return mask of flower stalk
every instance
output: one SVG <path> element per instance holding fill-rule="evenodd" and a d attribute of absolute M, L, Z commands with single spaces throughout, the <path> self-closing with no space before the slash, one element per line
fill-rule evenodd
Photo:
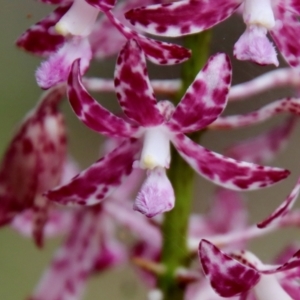
<path fill-rule="evenodd" d="M 173 186 L 176 197 L 176 205 L 174 209 L 165 214 L 165 218 L 162 226 L 163 242 L 161 262 L 166 268 L 166 272 L 159 277 L 158 286 L 162 291 L 164 296 L 163 300 L 182 300 L 184 296 L 184 288 L 175 280 L 175 273 L 178 268 L 189 264 L 189 251 L 187 245 L 187 236 L 188 224 L 193 196 L 194 182 L 194 172 L 186 162 L 182 159 L 177 151 L 172 147 L 170 172 L 168 174 L 170 180 Z M 181 89 L 177 94 L 174 100 L 174 104 L 178 103 L 182 96 L 206 61 L 209 54 L 209 47 L 211 35 L 210 31 L 206 31 L 199 34 L 185 37 L 184 42 L 185 46 L 192 50 L 193 56 L 182 66 L 182 82 Z M 198 141 L 202 131 L 191 134 L 192 140 Z"/>

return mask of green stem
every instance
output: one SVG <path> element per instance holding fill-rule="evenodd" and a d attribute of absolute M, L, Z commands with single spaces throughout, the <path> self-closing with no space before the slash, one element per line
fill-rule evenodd
<path fill-rule="evenodd" d="M 184 296 L 184 290 L 176 281 L 174 277 L 174 273 L 178 267 L 188 265 L 190 260 L 186 242 L 187 240 L 187 232 L 193 194 L 194 180 L 194 172 L 179 155 L 177 151 L 172 148 L 172 160 L 169 174 L 168 175 L 173 186 L 176 198 L 176 204 L 173 210 L 165 214 L 164 222 L 162 226 L 163 240 L 162 256 L 161 261 L 166 267 L 166 272 L 158 279 L 158 286 L 164 294 L 164 300 L 182 300 Z M 199 34 L 185 37 L 184 43 L 187 48 L 191 49 L 193 54 L 190 60 L 185 63 L 182 68 L 182 89 L 178 94 L 174 102 L 178 103 L 188 87 L 192 82 L 199 71 L 207 60 L 208 56 L 210 37 L 210 32 L 207 31 Z M 191 135 L 192 140 L 198 140 L 200 136 L 201 132 Z"/>

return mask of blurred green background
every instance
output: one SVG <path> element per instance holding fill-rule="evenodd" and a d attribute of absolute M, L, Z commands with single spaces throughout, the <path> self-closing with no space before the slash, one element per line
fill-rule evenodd
<path fill-rule="evenodd" d="M 0 106 L 0 152 L 3 153 L 12 135 L 14 128 L 23 117 L 35 104 L 41 93 L 35 82 L 34 73 L 41 60 L 14 48 L 14 41 L 24 30 L 44 16 L 52 8 L 33 0 L 1 0 L 0 19 L 1 36 L 0 49 L 0 93 L 1 97 Z M 0 230 L 0 300 L 16 300 L 23 299 L 31 293 L 51 258 L 53 251 L 60 244 L 60 239 L 47 242 L 44 250 L 37 250 L 32 242 L 21 237 L 9 228 Z M 289 169 L 293 172 L 289 179 L 273 188 L 247 194 L 248 204 L 253 222 L 261 220 L 281 202 L 291 189 L 300 173 L 299 144 L 299 126 L 288 147 L 273 164 L 277 166 Z M 143 287 L 129 268 L 123 267 L 92 279 L 87 290 L 86 300 L 101 299 L 146 299 Z M 80 163 L 83 168 L 97 159 L 101 137 L 84 127 L 72 114 L 66 102 L 62 108 L 66 115 L 69 134 L 70 148 L 73 155 Z M 221 152 L 226 146 L 233 142 L 256 134 L 278 122 L 283 117 L 279 117 L 260 126 L 227 132 L 214 132 L 205 134 L 202 144 L 213 150 Z M 286 230 L 252 242 L 251 247 L 263 260 L 268 261 L 276 254 L 285 243 L 299 237 L 298 230 Z M 231 52 L 233 43 L 244 29 L 243 24 L 235 18 L 216 28 L 213 39 L 212 52 L 222 51 Z M 289 91 L 283 90 L 276 90 L 254 98 L 246 102 L 232 105 L 228 108 L 227 113 L 244 112 L 258 108 L 263 104 L 282 97 Z M 208 207 L 209 198 L 215 186 L 200 178 L 196 188 L 194 205 L 195 211 L 203 211 Z M 249 63 L 238 63 L 234 61 L 235 83 L 251 79 L 261 72 L 265 72 L 267 68 L 258 67 Z M 150 74 L 152 78 L 164 78 L 179 75 L 178 68 L 151 66 Z M 90 73 L 112 78 L 114 59 L 110 59 L 105 65 L 99 62 L 94 65 Z M 103 94 L 96 97 L 107 107 L 115 109 L 116 100 L 114 95 Z"/>

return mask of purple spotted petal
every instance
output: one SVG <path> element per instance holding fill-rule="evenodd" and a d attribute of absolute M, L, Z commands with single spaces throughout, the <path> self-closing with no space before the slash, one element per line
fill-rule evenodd
<path fill-rule="evenodd" d="M 276 52 L 274 47 L 272 43 L 271 43 L 266 35 L 267 33 L 267 29 L 263 27 L 254 25 L 253 26 L 249 26 L 239 39 L 235 44 L 234 49 L 234 56 L 239 60 L 247 60 L 252 61 L 260 65 L 264 65 L 273 64 L 277 67 L 279 64 Z"/>
<path fill-rule="evenodd" d="M 57 251 L 48 270 L 44 274 L 37 288 L 30 299 L 35 300 L 80 299 L 82 295 L 87 278 L 93 270 L 94 265 L 100 249 L 101 235 L 99 231 L 101 232 L 100 223 L 96 218 L 100 216 L 94 211 L 82 210 L 75 213 L 73 224 L 65 242 Z"/>
<path fill-rule="evenodd" d="M 251 190 L 269 186 L 287 177 L 290 172 L 282 169 L 270 167 L 266 167 L 232 159 L 208 150 L 197 144 L 182 134 L 178 134 L 172 138 L 172 141 L 182 157 L 189 163 L 192 168 L 202 176 L 216 184 L 234 190 Z"/>
<path fill-rule="evenodd" d="M 79 61 L 75 61 L 70 72 L 68 80 L 68 97 L 71 105 L 75 113 L 82 122 L 87 126 L 95 131 L 108 136 L 123 137 L 130 137 L 137 131 L 137 127 L 135 127 L 126 122 L 122 119 L 114 115 L 104 108 L 96 101 L 91 97 L 84 87 L 81 81 L 81 76 L 79 72 Z"/>
<path fill-rule="evenodd" d="M 148 176 L 140 190 L 135 201 L 134 206 L 134 210 L 138 211 L 150 218 L 158 214 L 171 210 L 174 206 L 175 198 L 173 189 L 171 184 L 168 178 L 167 178 L 165 169 L 159 167 L 149 171 Z"/>
<path fill-rule="evenodd" d="M 48 60 L 43 62 L 40 66 L 36 72 L 36 79 L 39 86 L 44 89 L 47 89 L 61 82 L 65 82 L 67 79 L 73 63 L 76 59 L 81 59 L 80 70 L 82 76 L 87 70 L 89 66 L 90 61 L 92 58 L 92 54 L 88 40 L 84 38 L 74 38 L 64 44 L 56 53 L 50 56 Z"/>
<path fill-rule="evenodd" d="M 260 275 L 258 271 L 246 265 L 241 264 L 241 263 L 225 254 L 207 240 L 201 240 L 199 247 L 199 256 L 202 266 L 204 272 L 210 281 L 212 287 L 221 297 L 230 297 L 244 293 L 251 289 L 260 280 Z"/>
<path fill-rule="evenodd" d="M 162 4 L 148 6 L 131 10 L 125 14 L 126 17 L 133 25 L 142 30 L 152 34 L 172 37 L 195 33 L 205 30 L 217 24 L 230 16 L 238 8 L 242 1 L 238 0 L 211 0 L 205 1 L 183 0 L 174 3 Z"/>
<path fill-rule="evenodd" d="M 162 65 L 172 65 L 181 63 L 189 59 L 191 55 L 191 51 L 183 47 L 170 43 L 159 41 L 154 40 L 138 34 L 135 37 L 145 53 L 147 57 L 152 63 Z"/>
<path fill-rule="evenodd" d="M 295 203 L 299 195 L 300 189 L 300 178 L 299 178 L 293 190 L 292 191 L 278 208 L 267 218 L 263 221 L 256 225 L 260 228 L 264 228 L 271 225 L 275 222 L 277 222 L 280 220 L 291 210 Z"/>
<path fill-rule="evenodd" d="M 234 158 L 238 160 L 242 160 L 258 164 L 265 163 L 272 160 L 287 144 L 289 138 L 292 132 L 295 127 L 297 119 L 295 117 L 291 117 L 279 125 L 259 135 L 236 144 L 230 147 L 226 152 L 227 155 Z"/>
<path fill-rule="evenodd" d="M 300 64 L 300 44 L 299 39 L 295 38 L 300 35 L 300 25 L 299 21 L 297 17 L 279 8 L 277 12 L 279 20 L 277 21 L 275 26 L 270 32 L 271 35 L 276 43 L 278 48 L 290 66 L 294 67 L 298 67 Z"/>
<path fill-rule="evenodd" d="M 55 52 L 62 46 L 65 41 L 65 37 L 57 33 L 54 29 L 55 25 L 59 20 L 67 11 L 70 7 L 70 5 L 67 5 L 59 7 L 45 18 L 40 21 L 31 27 L 18 38 L 16 42 L 17 46 L 25 50 L 33 53 L 37 55 L 47 56 Z"/>
<path fill-rule="evenodd" d="M 169 65 L 180 63 L 186 60 L 191 56 L 191 51 L 183 47 L 173 44 L 154 40 L 146 37 L 140 34 L 128 27 L 123 24 L 109 11 L 105 13 L 109 19 L 121 33 L 128 39 L 135 39 L 139 44 L 145 53 L 145 54 L 150 61 L 156 64 Z"/>
<path fill-rule="evenodd" d="M 57 110 L 57 106 L 62 99 L 65 91 L 64 88 L 59 87 L 45 93 L 37 106 L 25 119 L 23 123 L 17 131 L 8 148 L 1 163 L 0 174 L 0 225 L 11 219 L 15 214 L 21 212 L 26 209 L 37 207 L 37 203 L 42 203 L 41 194 L 51 188 L 55 187 L 60 181 L 66 156 L 66 135 L 64 122 L 62 114 Z"/>
<path fill-rule="evenodd" d="M 132 165 L 135 159 L 135 156 L 141 147 L 137 140 L 131 139 L 123 142 L 119 147 L 96 162 L 87 169 L 76 176 L 67 184 L 59 187 L 50 191 L 45 194 L 50 200 L 66 205 L 70 204 L 85 205 L 92 205 L 101 202 L 101 200 L 110 195 L 112 191 L 118 187 L 122 182 L 132 171 Z"/>
<path fill-rule="evenodd" d="M 215 122 L 210 125 L 211 128 L 222 129 L 227 129 L 238 128 L 255 124 L 262 122 L 280 113 L 287 112 L 298 115 L 300 114 L 300 99 L 292 98 L 287 98 L 278 100 L 271 103 L 254 112 L 243 115 L 236 115 L 223 117 L 219 117 Z"/>
<path fill-rule="evenodd" d="M 134 40 L 129 40 L 120 53 L 117 62 L 115 72 L 115 87 L 117 96 L 120 104 L 125 114 L 130 118 L 142 126 L 155 126 L 163 123 L 164 119 L 156 106 L 156 100 L 148 75 L 145 57 L 141 48 Z"/>
<path fill-rule="evenodd" d="M 99 9 L 104 11 L 112 9 L 115 6 L 116 0 L 85 0 L 87 3 Z"/>
<path fill-rule="evenodd" d="M 171 119 L 168 123 L 170 129 L 181 132 L 190 132 L 199 130 L 205 127 L 217 119 L 224 109 L 227 102 L 229 88 L 231 81 L 231 65 L 228 57 L 224 54 L 219 54 L 212 56 L 204 67 L 202 71 L 200 71 L 192 84 L 188 89 L 186 93 L 177 107 Z"/>

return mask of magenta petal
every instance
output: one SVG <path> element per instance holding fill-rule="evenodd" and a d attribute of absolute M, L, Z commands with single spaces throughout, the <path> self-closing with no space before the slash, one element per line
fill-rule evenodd
<path fill-rule="evenodd" d="M 199 245 L 199 256 L 202 266 L 204 272 L 210 281 L 212 287 L 221 297 L 230 297 L 244 293 L 251 289 L 260 280 L 260 275 L 258 271 L 246 265 L 244 265 L 220 251 L 219 249 L 208 241 L 203 239 Z"/>
<path fill-rule="evenodd" d="M 268 226 L 269 226 L 275 222 L 277 222 L 280 220 L 291 210 L 295 203 L 299 195 L 300 189 L 300 178 L 299 178 L 293 190 L 292 191 L 278 208 L 267 218 L 263 221 L 256 225 L 260 228 L 264 228 Z"/>
<path fill-rule="evenodd" d="M 280 125 L 273 128 L 253 138 L 245 140 L 230 147 L 226 152 L 227 155 L 234 158 L 234 159 L 241 160 L 259 164 L 264 163 L 270 161 L 285 147 L 292 132 L 295 127 L 297 119 L 296 117 L 290 117 Z"/>
<path fill-rule="evenodd" d="M 54 27 L 61 17 L 67 12 L 70 7 L 70 4 L 59 7 L 45 18 L 40 21 L 31 27 L 18 38 L 16 42 L 17 46 L 27 51 L 31 52 L 35 54 L 44 56 L 49 55 L 55 52 L 62 46 L 65 41 L 65 37 L 55 32 Z"/>
<path fill-rule="evenodd" d="M 286 98 L 279 100 L 275 101 L 263 107 L 256 111 L 243 115 L 236 115 L 230 116 L 220 117 L 214 122 L 210 126 L 211 128 L 224 129 L 238 128 L 260 123 L 276 115 L 284 112 L 288 112 L 293 114 L 300 115 L 300 100 L 295 98 Z"/>
<path fill-rule="evenodd" d="M 211 0 L 205 1 L 183 0 L 174 3 L 162 4 L 148 6 L 131 10 L 125 14 L 126 17 L 133 25 L 142 30 L 152 34 L 164 36 L 180 36 L 199 32 L 214 26 L 228 17 L 238 8 L 242 1 L 236 0 Z"/>
<path fill-rule="evenodd" d="M 135 155 L 140 150 L 140 145 L 137 140 L 131 139 L 123 142 L 119 147 L 96 162 L 87 169 L 76 176 L 67 184 L 47 192 L 45 195 L 51 200 L 65 205 L 69 204 L 86 205 L 92 205 L 101 202 L 101 200 L 110 195 L 113 190 L 119 186 L 122 182 L 132 171 L 132 165 L 135 159 Z"/>
<path fill-rule="evenodd" d="M 276 44 L 283 56 L 291 67 L 298 67 L 300 64 L 300 44 L 299 39 L 295 38 L 300 35 L 300 24 L 298 18 L 288 12 L 283 12 L 281 9 L 278 13 L 279 22 L 278 20 L 275 26 L 270 32 Z"/>
<path fill-rule="evenodd" d="M 180 63 L 188 59 L 191 54 L 190 50 L 177 45 L 159 41 L 154 40 L 146 37 L 140 34 L 128 27 L 123 24 L 110 12 L 106 12 L 107 16 L 111 22 L 127 39 L 136 39 L 143 50 L 148 59 L 154 63 L 159 64 L 168 65 Z"/>
<path fill-rule="evenodd" d="M 135 37 L 145 53 L 148 59 L 152 62 L 156 64 L 163 65 L 171 65 L 181 63 L 189 59 L 191 55 L 191 51 L 181 46 L 175 44 L 159 41 L 157 41 L 139 34 L 137 33 Z"/>
<path fill-rule="evenodd" d="M 158 214 L 171 210 L 174 206 L 175 198 L 173 189 L 171 184 L 166 174 L 165 169 L 161 168 L 156 168 L 153 170 L 149 170 L 148 176 L 140 190 L 135 201 L 134 206 L 134 210 L 138 211 L 150 218 Z"/>
<path fill-rule="evenodd" d="M 163 117 L 156 106 L 156 100 L 147 72 L 146 61 L 142 50 L 138 44 L 134 40 L 130 40 L 121 51 L 118 58 L 115 73 L 115 83 L 116 93 L 120 104 L 125 114 L 131 119 L 135 121 L 142 126 L 155 126 L 160 124 L 164 121 Z"/>
<path fill-rule="evenodd" d="M 171 119 L 168 123 L 168 126 L 173 130 L 181 132 L 190 132 L 199 130 L 205 127 L 217 119 L 224 109 L 226 105 L 228 97 L 228 93 L 231 81 L 231 66 L 229 57 L 224 54 L 219 54 L 212 56 L 204 67 L 202 71 L 200 71 L 194 81 L 188 89 L 186 93 L 177 107 Z"/>
<path fill-rule="evenodd" d="M 57 106 L 63 97 L 65 89 L 60 87 L 49 91 L 45 93 L 37 106 L 26 118 L 16 133 L 7 150 L 1 163 L 0 176 L 0 223 L 4 223 L 17 213 L 29 208 L 36 207 L 36 200 L 40 200 L 41 194 L 45 191 L 56 186 L 60 181 L 66 156 L 66 135 L 64 122 L 62 114 L 57 110 Z"/>
<path fill-rule="evenodd" d="M 47 89 L 61 82 L 65 82 L 67 80 L 71 67 L 73 63 L 76 59 L 81 59 L 80 70 L 82 76 L 88 69 L 92 54 L 88 40 L 84 38 L 73 38 L 73 39 L 65 43 L 62 48 L 59 49 L 58 52 L 50 56 L 48 60 L 43 62 L 42 63 L 36 72 L 36 77 L 38 85 L 43 89 Z"/>
<path fill-rule="evenodd" d="M 87 3 L 99 9 L 104 11 L 112 9 L 115 6 L 116 0 L 85 0 Z"/>
<path fill-rule="evenodd" d="M 223 187 L 235 190 L 252 190 L 269 186 L 287 177 L 290 173 L 289 171 L 272 167 L 267 167 L 241 161 L 237 161 L 228 157 L 222 155 L 208 150 L 197 144 L 182 134 L 177 134 L 172 139 L 172 141 L 182 157 L 186 160 L 193 169 L 205 178 Z"/>
<path fill-rule="evenodd" d="M 91 97 L 84 87 L 81 80 L 81 76 L 79 70 L 79 61 L 75 61 L 70 72 L 68 80 L 68 97 L 71 105 L 75 113 L 78 117 L 85 125 L 99 133 L 110 136 L 121 137 L 130 137 L 137 131 L 137 127 L 129 124 L 129 123 L 118 117 L 117 117 L 104 108 L 96 101 Z"/>

